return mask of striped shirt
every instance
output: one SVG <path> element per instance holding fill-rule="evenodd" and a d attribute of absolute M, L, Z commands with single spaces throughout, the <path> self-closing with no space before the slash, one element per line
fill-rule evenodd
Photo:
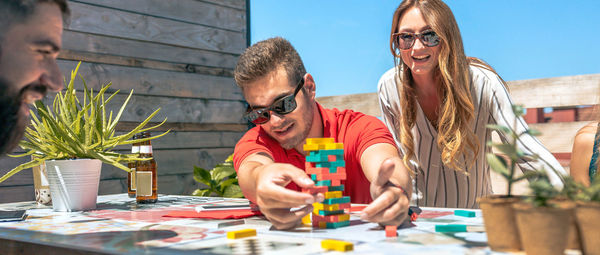
<path fill-rule="evenodd" d="M 491 148 L 486 145 L 486 141 L 490 140 L 492 130 L 486 128 L 486 124 L 495 124 L 512 127 L 516 117 L 512 111 L 512 102 L 506 87 L 502 84 L 501 80 L 494 72 L 475 66 L 470 66 L 470 72 L 472 80 L 471 89 L 475 113 L 475 118 L 471 125 L 472 129 L 479 140 L 479 152 L 472 167 L 467 169 L 468 175 L 454 170 L 444 165 L 441 158 L 441 152 L 437 145 L 437 131 L 427 119 L 417 102 L 416 107 L 416 123 L 412 130 L 415 147 L 415 161 L 411 167 L 416 174 L 413 180 L 414 191 L 412 200 L 419 206 L 451 207 L 458 208 L 478 208 L 477 198 L 491 194 L 490 168 L 485 158 L 486 153 L 491 152 Z M 378 93 L 380 105 L 385 123 L 393 135 L 397 145 L 403 152 L 400 140 L 400 124 L 401 110 L 398 87 L 395 81 L 396 70 L 392 68 L 381 77 L 378 86 Z M 561 178 L 551 170 L 550 166 L 562 174 L 566 174 L 565 170 L 537 138 L 525 135 L 521 137 L 517 143 L 520 149 L 527 153 L 537 153 L 541 159 L 537 161 L 524 161 L 518 162 L 519 168 L 523 171 L 546 168 L 553 186 L 562 187 Z M 522 118 L 517 118 L 516 132 L 520 133 L 527 129 L 527 125 Z M 510 139 L 498 133 L 502 142 L 506 142 Z M 461 164 L 467 159 L 463 157 Z"/>

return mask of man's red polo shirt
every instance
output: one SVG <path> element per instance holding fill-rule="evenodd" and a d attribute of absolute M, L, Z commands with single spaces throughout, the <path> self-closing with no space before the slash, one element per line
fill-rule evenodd
<path fill-rule="evenodd" d="M 351 203 L 370 203 L 372 200 L 369 189 L 370 183 L 364 174 L 360 162 L 361 156 L 365 149 L 372 145 L 379 143 L 387 143 L 395 146 L 393 138 L 384 123 L 375 117 L 348 110 L 340 111 L 336 109 L 326 109 L 317 103 L 323 122 L 324 137 L 334 137 L 336 142 L 344 143 L 344 158 L 346 166 L 347 180 L 341 182 L 345 185 L 344 196 L 351 196 Z M 249 155 L 260 152 L 268 153 L 277 163 L 289 163 L 301 169 L 305 169 L 305 156 L 294 149 L 287 150 L 281 147 L 278 142 L 270 137 L 262 127 L 258 126 L 251 129 L 240 139 L 235 148 L 233 161 L 236 172 L 242 161 Z M 292 182 L 286 186 L 290 190 L 301 190 L 298 186 Z"/>

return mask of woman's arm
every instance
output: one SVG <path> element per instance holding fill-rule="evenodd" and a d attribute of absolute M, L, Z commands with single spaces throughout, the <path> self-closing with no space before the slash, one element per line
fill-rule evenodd
<path fill-rule="evenodd" d="M 589 173 L 589 168 L 593 152 L 593 148 L 597 126 L 597 123 L 590 123 L 579 130 L 575 136 L 574 141 L 571 158 L 570 167 L 570 173 L 574 180 L 583 184 L 589 186 L 590 182 Z"/>

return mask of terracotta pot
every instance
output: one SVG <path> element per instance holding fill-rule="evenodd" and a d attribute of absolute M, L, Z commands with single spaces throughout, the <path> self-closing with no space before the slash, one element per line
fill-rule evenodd
<path fill-rule="evenodd" d="M 576 219 L 578 225 L 582 246 L 583 254 L 590 255 L 600 255 L 600 202 L 587 202 L 585 203 L 578 203 L 577 207 L 575 211 Z"/>
<path fill-rule="evenodd" d="M 512 205 L 517 202 L 521 201 L 522 197 L 508 197 L 495 195 L 486 197 L 478 198 L 478 202 L 482 211 L 483 218 L 489 246 L 493 251 L 517 251 L 521 250 L 520 240 Z"/>
<path fill-rule="evenodd" d="M 564 203 L 555 203 L 556 207 L 534 207 L 528 203 L 518 203 L 514 204 L 515 213 L 522 245 L 527 255 L 535 255 L 539 254 L 548 255 L 563 255 L 567 244 L 567 238 L 570 232 L 573 228 L 570 226 L 573 220 L 573 212 L 575 207 L 574 203 L 562 202 Z"/>

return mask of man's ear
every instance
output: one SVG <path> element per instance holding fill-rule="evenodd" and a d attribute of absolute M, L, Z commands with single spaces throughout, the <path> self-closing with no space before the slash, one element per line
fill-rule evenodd
<path fill-rule="evenodd" d="M 316 86 L 313 78 L 311 74 L 310 73 L 306 73 L 304 77 L 305 80 L 304 85 L 305 93 L 306 93 L 312 98 L 310 99 L 315 99 L 316 93 Z"/>

